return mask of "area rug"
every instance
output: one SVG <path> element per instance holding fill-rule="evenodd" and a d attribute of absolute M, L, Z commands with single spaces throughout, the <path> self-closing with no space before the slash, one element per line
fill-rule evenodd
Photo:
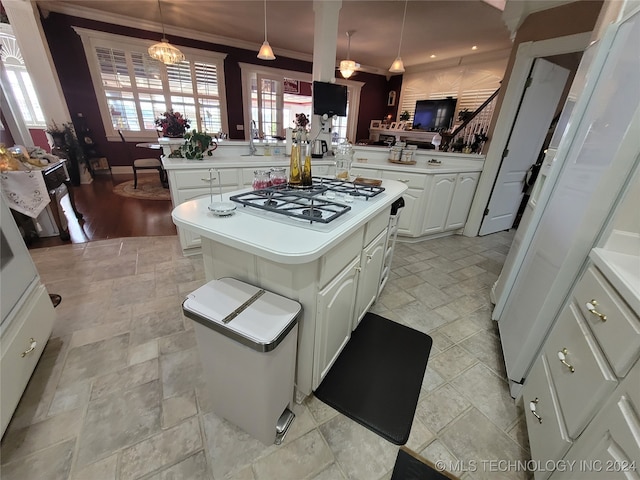
<path fill-rule="evenodd" d="M 150 176 L 143 176 L 138 178 L 137 189 L 134 189 L 134 181 L 132 180 L 124 182 L 114 186 L 113 191 L 116 194 L 126 197 L 136 198 L 148 200 L 171 200 L 169 189 L 163 187 L 157 175 L 153 176 L 149 175 Z"/>
<path fill-rule="evenodd" d="M 432 343 L 431 337 L 423 333 L 372 313 L 367 313 L 315 393 L 317 398 L 396 445 L 404 445 L 408 440 Z"/>
<path fill-rule="evenodd" d="M 392 475 L 390 480 L 458 480 L 458 478 L 443 469 L 447 466 L 442 462 L 437 462 L 435 465 L 430 462 L 411 450 L 401 446 L 398 452 Z"/>

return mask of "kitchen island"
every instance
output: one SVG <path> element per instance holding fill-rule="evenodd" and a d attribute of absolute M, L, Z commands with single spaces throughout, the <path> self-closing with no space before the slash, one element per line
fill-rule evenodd
<path fill-rule="evenodd" d="M 386 179 L 382 183 L 384 191 L 370 198 L 336 194 L 335 202 L 351 208 L 330 223 L 312 223 L 239 204 L 234 213 L 228 216 L 217 216 L 209 211 L 210 197 L 201 197 L 179 204 L 172 212 L 173 221 L 179 228 L 200 236 L 206 277 L 208 281 L 225 277 L 233 277 L 300 302 L 303 308 L 299 321 L 299 332 L 296 377 L 296 397 L 299 402 L 318 386 L 348 341 L 352 332 L 378 295 L 384 283 L 384 272 L 388 273 L 395 236 L 395 217 L 391 215 L 392 204 L 401 197 L 408 187 L 401 182 Z M 252 190 L 244 189 L 223 194 L 223 200 Z"/>

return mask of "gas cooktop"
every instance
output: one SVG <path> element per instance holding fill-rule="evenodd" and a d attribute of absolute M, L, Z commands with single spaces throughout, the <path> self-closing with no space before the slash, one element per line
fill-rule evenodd
<path fill-rule="evenodd" d="M 305 188 L 294 187 L 286 184 L 247 192 L 231 196 L 230 200 L 243 205 L 305 221 L 311 224 L 316 223 L 329 223 L 351 210 L 351 206 L 335 201 L 334 198 L 342 199 L 346 202 L 352 202 L 354 197 L 367 200 L 383 192 L 384 188 L 379 186 L 349 182 L 319 177 L 314 177 L 312 186 Z"/>

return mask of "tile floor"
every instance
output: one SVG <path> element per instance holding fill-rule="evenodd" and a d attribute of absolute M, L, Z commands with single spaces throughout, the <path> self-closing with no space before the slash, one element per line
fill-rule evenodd
<path fill-rule="evenodd" d="M 0 475 L 3 480 L 46 479 L 100 480 L 131 479 L 337 480 L 342 479 L 389 480 L 398 448 L 312 397 L 294 408 L 296 418 L 282 446 L 265 446 L 216 415 L 209 402 L 190 320 L 181 316 L 181 302 L 185 294 L 205 283 L 201 256 L 183 258 L 176 236 L 116 239 L 30 251 L 50 292 L 62 294 L 53 333 L 1 443 Z M 391 279 L 372 311 L 432 335 L 434 342 L 408 446 L 432 461 L 451 461 L 452 472 L 465 480 L 528 478 L 526 471 L 502 471 L 486 461 L 529 459 L 523 412 L 509 396 L 498 337 L 490 315 L 489 288 L 496 279 L 513 237 L 508 232 L 475 238 L 456 236 L 397 246 Z"/>

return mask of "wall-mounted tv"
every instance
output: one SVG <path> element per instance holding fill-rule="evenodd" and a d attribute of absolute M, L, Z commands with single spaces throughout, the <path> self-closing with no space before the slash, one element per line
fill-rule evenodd
<path fill-rule="evenodd" d="M 313 98 L 313 113 L 317 115 L 322 115 L 327 114 L 329 118 L 335 115 L 343 117 L 347 115 L 347 86 L 324 82 L 314 81 L 312 94 Z"/>
<path fill-rule="evenodd" d="M 447 98 L 438 100 L 423 100 L 417 101 L 415 110 L 412 128 L 427 131 L 436 131 L 447 130 L 452 127 L 457 101 L 455 98 Z"/>

